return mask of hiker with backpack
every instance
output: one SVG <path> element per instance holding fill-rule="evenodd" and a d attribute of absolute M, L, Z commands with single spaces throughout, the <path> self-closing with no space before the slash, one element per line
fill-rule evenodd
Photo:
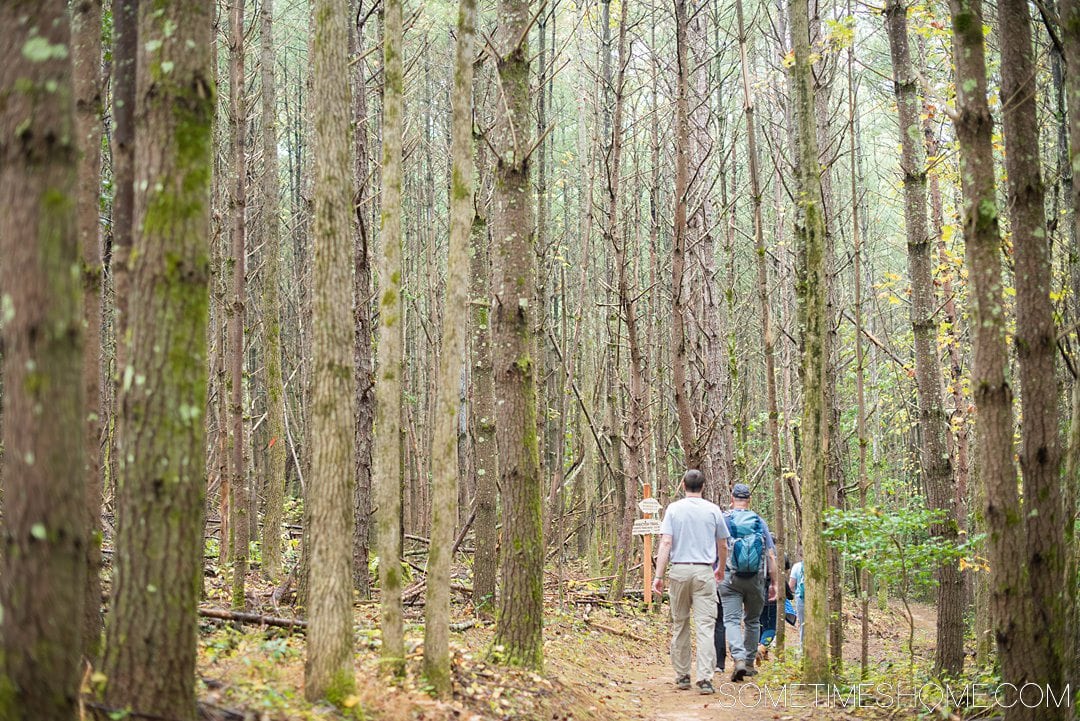
<path fill-rule="evenodd" d="M 760 635 L 760 615 L 767 599 L 771 601 L 777 597 L 775 578 L 775 545 L 766 521 L 757 513 L 749 509 L 751 492 L 749 486 L 743 483 L 736 483 L 732 489 L 732 509 L 724 515 L 731 539 L 725 575 L 719 590 L 726 638 L 734 665 L 731 680 L 737 682 L 757 674 L 754 664 Z M 765 590 L 766 578 L 772 579 Z"/>

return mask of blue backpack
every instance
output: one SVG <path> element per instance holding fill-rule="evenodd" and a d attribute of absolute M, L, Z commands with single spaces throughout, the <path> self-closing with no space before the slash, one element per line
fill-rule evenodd
<path fill-rule="evenodd" d="M 737 577 L 753 577 L 761 571 L 765 550 L 764 524 L 757 513 L 747 510 L 735 510 L 728 514 L 728 523 L 734 540 L 729 558 L 729 564 Z"/>

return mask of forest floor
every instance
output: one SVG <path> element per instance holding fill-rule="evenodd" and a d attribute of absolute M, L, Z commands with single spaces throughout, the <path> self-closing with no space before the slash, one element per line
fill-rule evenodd
<path fill-rule="evenodd" d="M 393 684 L 378 669 L 378 606 L 369 602 L 356 604 L 356 652 L 357 692 L 341 709 L 303 701 L 304 635 L 280 629 L 202 619 L 198 672 L 203 717 L 217 721 L 275 721 L 281 719 L 464 720 L 497 719 L 532 721 L 755 721 L 760 720 L 913 718 L 923 715 L 916 710 L 855 708 L 798 686 L 798 639 L 794 637 L 786 661 L 767 660 L 751 684 L 732 684 L 727 677 L 716 676 L 717 695 L 675 690 L 668 654 L 670 623 L 667 604 L 648 614 L 635 602 L 614 606 L 596 598 L 596 584 L 570 582 L 562 606 L 549 583 L 544 638 L 545 667 L 542 673 L 512 670 L 486 662 L 494 627 L 481 622 L 453 633 L 454 696 L 438 701 L 428 694 L 421 674 L 423 603 L 406 608 L 407 675 Z M 907 623 L 900 606 L 892 602 L 886 610 L 871 608 L 870 679 L 894 679 L 906 672 Z M 916 604 L 912 606 L 916 625 L 915 653 L 921 665 L 932 656 L 935 614 L 931 606 Z M 294 608 L 275 605 L 272 586 L 260 585 L 253 575 L 248 598 L 254 612 L 281 617 L 295 617 Z M 846 660 L 859 659 L 859 611 L 853 603 L 845 610 Z M 209 578 L 204 607 L 227 608 L 228 591 L 222 578 Z M 473 618 L 470 605 L 456 598 L 452 619 L 465 627 Z M 935 712 L 936 718 L 960 718 Z M 850 685 L 834 692 L 848 694 Z"/>

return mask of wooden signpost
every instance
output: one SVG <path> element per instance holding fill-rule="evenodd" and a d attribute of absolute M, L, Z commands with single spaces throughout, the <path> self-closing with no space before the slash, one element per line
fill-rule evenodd
<path fill-rule="evenodd" d="M 644 601 L 647 607 L 651 606 L 652 600 L 652 535 L 660 533 L 660 519 L 653 519 L 653 514 L 658 513 L 661 509 L 659 502 L 651 496 L 651 487 L 648 483 L 643 485 L 643 499 L 638 505 L 644 517 L 634 522 L 633 535 L 644 535 L 644 556 L 643 560 L 644 578 Z"/>

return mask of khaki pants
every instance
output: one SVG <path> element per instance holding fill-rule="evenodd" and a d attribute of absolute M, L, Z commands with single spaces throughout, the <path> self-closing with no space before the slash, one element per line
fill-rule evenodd
<path fill-rule="evenodd" d="M 716 666 L 715 650 L 713 637 L 717 614 L 717 587 L 712 568 L 706 565 L 672 564 L 669 573 L 669 596 L 672 618 L 672 632 L 671 655 L 676 679 L 690 675 L 691 659 L 690 615 L 693 610 L 693 622 L 697 645 L 697 681 L 712 680 Z"/>

